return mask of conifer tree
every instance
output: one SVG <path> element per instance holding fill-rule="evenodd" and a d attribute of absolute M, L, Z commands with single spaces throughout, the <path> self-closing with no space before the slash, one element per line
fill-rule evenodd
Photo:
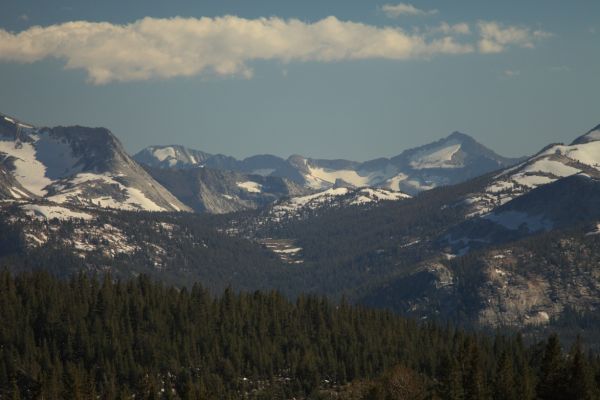
<path fill-rule="evenodd" d="M 463 390 L 463 381 L 460 366 L 455 357 L 452 356 L 447 352 L 443 355 L 440 367 L 438 393 L 440 398 L 450 400 L 462 400 L 464 395 Z"/>
<path fill-rule="evenodd" d="M 547 341 L 540 370 L 540 375 L 536 391 L 538 397 L 542 400 L 567 400 L 568 398 L 565 392 L 566 388 L 566 373 L 563 360 L 561 347 L 559 339 L 556 334 L 552 334 Z"/>
<path fill-rule="evenodd" d="M 517 400 L 514 375 L 513 370 L 513 362 L 506 351 L 503 351 L 498 361 L 494 379 L 493 398 L 495 400 Z"/>
<path fill-rule="evenodd" d="M 468 357 L 466 361 L 466 365 L 463 378 L 464 386 L 464 400 L 482 400 L 487 398 L 485 379 L 483 374 L 480 353 L 478 344 L 472 338 L 468 347 Z"/>
<path fill-rule="evenodd" d="M 569 355 L 568 374 L 568 398 L 574 400 L 593 400 L 598 398 L 598 392 L 594 386 L 593 375 L 589 365 L 583 353 L 580 337 L 577 337 L 577 339 L 571 350 Z"/>

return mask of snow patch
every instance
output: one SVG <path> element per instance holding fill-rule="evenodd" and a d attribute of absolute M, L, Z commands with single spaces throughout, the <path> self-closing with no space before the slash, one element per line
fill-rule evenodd
<path fill-rule="evenodd" d="M 297 197 L 291 199 L 288 203 L 293 210 L 298 207 L 305 206 L 310 203 L 323 203 L 334 197 L 345 195 L 349 192 L 349 188 L 341 187 L 339 188 L 334 188 L 323 191 L 315 194 Z"/>
<path fill-rule="evenodd" d="M 585 235 L 587 236 L 598 235 L 600 234 L 600 223 L 596 223 L 596 226 L 594 230 L 586 233 Z"/>
<path fill-rule="evenodd" d="M 302 249 L 301 247 L 297 247 L 295 248 L 277 249 L 273 249 L 273 252 L 285 254 L 291 254 L 300 252 Z"/>
<path fill-rule="evenodd" d="M 527 187 L 532 188 L 554 182 L 555 179 L 542 175 L 530 175 L 520 174 L 513 177 L 514 182 Z"/>
<path fill-rule="evenodd" d="M 456 163 L 453 159 L 455 155 L 461 148 L 461 144 L 455 144 L 432 150 L 426 150 L 415 155 L 410 163 L 410 166 L 416 169 L 447 168 L 458 168 L 463 166 L 462 164 Z"/>
<path fill-rule="evenodd" d="M 561 178 L 581 173 L 587 167 L 600 171 L 600 141 L 570 145 L 554 145 L 529 160 L 509 169 L 494 177 L 495 181 L 490 184 L 481 193 L 475 193 L 467 198 L 466 202 L 472 205 L 472 211 L 467 215 L 471 217 L 488 213 L 495 208 L 524 194 L 537 187 L 551 183 Z"/>
<path fill-rule="evenodd" d="M 13 175 L 18 182 L 25 188 L 32 193 L 38 196 L 43 196 L 48 192 L 44 189 L 54 181 L 46 177 L 46 167 L 36 157 L 36 150 L 32 143 L 26 142 L 25 143 L 11 140 L 0 140 L 0 153 L 4 153 L 15 158 Z"/>
<path fill-rule="evenodd" d="M 369 203 L 373 202 L 384 201 L 394 201 L 403 199 L 410 198 L 410 196 L 404 193 L 400 192 L 394 192 L 381 189 L 363 188 L 356 193 L 359 195 L 348 204 L 352 205 L 356 205 Z"/>
<path fill-rule="evenodd" d="M 164 211 L 164 209 L 151 200 L 140 190 L 136 188 L 132 187 L 125 188 L 128 193 L 129 197 L 125 204 L 131 204 L 135 208 L 139 207 L 140 208 L 147 211 Z M 179 210 L 177 207 L 176 209 L 178 212 Z"/>
<path fill-rule="evenodd" d="M 154 149 L 152 153 L 156 159 L 157 159 L 162 162 L 169 158 L 176 158 L 176 153 L 174 148 L 170 147 L 166 147 L 162 148 Z"/>
<path fill-rule="evenodd" d="M 115 180 L 113 176 L 106 174 L 80 173 L 69 181 L 69 188 L 61 191 L 60 193 L 48 197 L 49 200 L 58 203 L 65 203 L 69 202 L 92 205 L 105 208 L 112 208 L 133 211 L 143 210 L 150 211 L 165 211 L 165 209 L 157 204 L 146 196 L 141 190 L 133 187 L 128 187 Z M 112 191 L 124 195 L 126 200 L 116 199 L 109 195 L 93 195 L 91 189 L 104 185 L 112 187 Z"/>
<path fill-rule="evenodd" d="M 91 214 L 83 212 L 78 212 L 64 207 L 52 205 L 27 204 L 20 207 L 25 211 L 27 215 L 40 219 L 50 220 L 55 218 L 60 220 L 79 219 L 89 220 L 93 218 Z"/>
<path fill-rule="evenodd" d="M 408 175 L 401 173 L 389 179 L 388 179 L 383 186 L 392 190 L 396 191 L 400 191 L 400 183 L 408 178 Z"/>
<path fill-rule="evenodd" d="M 270 210 L 270 215 L 277 220 L 284 218 L 292 218 L 301 217 L 303 212 L 309 210 L 314 210 L 330 205 L 338 207 L 345 206 L 355 206 L 384 201 L 396 201 L 410 198 L 410 196 L 404 193 L 375 188 L 350 189 L 345 187 L 340 187 L 336 188 L 331 188 L 314 194 L 292 198 L 277 204 Z"/>
<path fill-rule="evenodd" d="M 580 170 L 576 168 L 567 165 L 558 161 L 553 160 L 546 158 L 542 158 L 528 165 L 522 169 L 522 172 L 530 172 L 547 173 L 559 177 L 564 177 L 576 174 L 580 172 Z"/>
<path fill-rule="evenodd" d="M 236 185 L 241 188 L 251 193 L 261 193 L 262 191 L 262 185 L 256 182 L 251 181 L 248 181 L 244 182 L 237 182 Z"/>
<path fill-rule="evenodd" d="M 385 170 L 367 171 L 360 171 L 345 169 L 335 170 L 307 165 L 308 173 L 305 177 L 309 186 L 315 188 L 321 188 L 333 185 L 338 180 L 342 180 L 356 187 L 361 187 L 378 185 L 384 183 L 389 179 L 396 176 L 398 172 L 395 167 L 386 167 Z M 401 173 L 397 176 L 398 181 L 406 178 Z M 394 184 L 392 181 L 390 184 Z M 395 185 L 398 186 L 397 182 Z"/>

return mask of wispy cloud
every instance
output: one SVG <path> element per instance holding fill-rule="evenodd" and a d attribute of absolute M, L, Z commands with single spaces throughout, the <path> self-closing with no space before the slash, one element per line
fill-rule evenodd
<path fill-rule="evenodd" d="M 428 30 L 432 33 L 440 33 L 448 35 L 467 35 L 471 33 L 471 29 L 468 23 L 459 23 L 451 25 L 443 21 L 441 24 Z"/>
<path fill-rule="evenodd" d="M 381 9 L 388 17 L 392 18 L 396 18 L 402 15 L 417 16 L 433 15 L 438 13 L 438 10 L 434 9 L 430 10 L 426 10 L 420 9 L 416 7 L 411 4 L 405 3 L 400 3 L 398 4 L 386 4 L 381 7 Z"/>
<path fill-rule="evenodd" d="M 503 71 L 503 76 L 508 78 L 515 77 L 520 75 L 520 71 L 518 70 L 508 69 Z"/>
<path fill-rule="evenodd" d="M 502 51 L 514 44 L 531 48 L 537 34 L 527 28 L 502 27 L 496 23 L 480 23 L 481 41 L 477 37 L 469 38 L 470 42 L 459 36 L 469 31 L 468 26 L 445 25 L 436 33 L 409 33 L 397 27 L 381 27 L 329 17 L 312 23 L 294 19 L 268 18 L 248 19 L 232 16 L 215 18 L 177 18 L 167 19 L 145 18 L 126 25 L 77 21 L 43 27 L 37 26 L 15 33 L 0 29 L 0 61 L 29 63 L 48 58 L 58 58 L 66 61 L 65 68 L 86 70 L 90 82 L 96 84 L 157 78 L 161 79 L 205 73 L 227 76 L 235 75 L 249 78 L 253 75 L 249 63 L 256 60 L 274 60 L 284 63 L 299 61 L 330 62 L 365 59 L 386 59 L 395 60 L 428 59 L 435 56 L 473 53 L 478 50 L 485 53 Z"/>
<path fill-rule="evenodd" d="M 22 14 L 17 18 L 22 21 L 27 21 L 29 20 L 29 16 L 26 14 Z"/>
<path fill-rule="evenodd" d="M 535 41 L 552 36 L 547 32 L 539 30 L 532 30 L 528 28 L 513 26 L 504 26 L 496 22 L 481 21 L 477 24 L 480 32 L 480 39 L 478 45 L 480 53 L 498 53 L 503 52 L 508 46 L 516 46 L 526 48 L 533 48 Z"/>

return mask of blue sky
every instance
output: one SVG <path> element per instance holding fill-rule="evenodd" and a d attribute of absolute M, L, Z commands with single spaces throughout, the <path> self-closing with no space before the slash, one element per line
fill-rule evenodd
<path fill-rule="evenodd" d="M 147 145 L 176 143 L 210 152 L 241 157 L 259 153 L 362 160 L 398 154 L 401 150 L 441 138 L 455 130 L 465 132 L 502 154 L 513 156 L 532 153 L 550 142 L 568 142 L 600 122 L 600 1 L 411 1 L 235 1 L 51 1 L 3 0 L 0 26 L 0 111 L 40 125 L 76 124 L 109 127 L 132 153 Z"/>

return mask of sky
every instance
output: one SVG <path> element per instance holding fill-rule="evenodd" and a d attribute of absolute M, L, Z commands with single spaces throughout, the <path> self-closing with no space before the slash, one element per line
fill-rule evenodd
<path fill-rule="evenodd" d="M 240 157 L 268 153 L 286 157 L 294 153 L 316 158 L 342 158 L 360 161 L 399 154 L 402 150 L 440 139 L 456 130 L 466 133 L 504 156 L 531 155 L 550 142 L 568 142 L 600 123 L 600 1 L 530 0 L 412 1 L 290 0 L 179 0 L 107 1 L 79 0 L 0 0 L 0 112 L 40 126 L 70 125 L 105 126 L 117 135 L 131 154 L 148 145 L 179 144 L 211 153 L 221 153 Z"/>

